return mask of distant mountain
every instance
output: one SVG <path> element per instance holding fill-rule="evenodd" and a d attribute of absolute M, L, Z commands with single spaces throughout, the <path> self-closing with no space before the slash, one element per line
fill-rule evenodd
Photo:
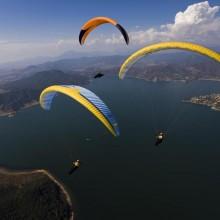
<path fill-rule="evenodd" d="M 11 82 L 8 83 L 3 86 L 2 89 L 4 92 L 0 93 L 0 115 L 7 115 L 15 112 L 30 105 L 37 104 L 41 91 L 46 87 L 56 84 L 70 84 L 83 85 L 89 83 L 89 76 L 77 74 L 71 75 L 58 70 L 51 70 L 47 71 L 38 72 L 28 77 Z"/>
<path fill-rule="evenodd" d="M 208 60 L 204 59 L 206 60 L 193 62 L 192 61 L 187 62 L 185 61 L 181 62 L 169 63 L 164 62 L 159 64 L 146 64 L 140 65 L 136 64 L 128 71 L 127 76 L 144 79 L 146 80 L 153 81 L 167 81 L 180 80 L 184 81 L 199 80 L 205 79 L 210 80 L 220 80 L 220 64 L 212 60 Z"/>
<path fill-rule="evenodd" d="M 19 69 L 27 67 L 29 65 L 36 65 L 56 59 L 57 58 L 46 56 L 37 56 L 39 57 L 35 57 L 27 59 L 20 60 L 3 63 L 0 63 L 0 69 L 9 70 L 15 69 Z"/>
<path fill-rule="evenodd" d="M 38 72 L 54 70 L 59 70 L 63 72 L 67 72 L 72 74 L 76 73 L 79 74 L 79 72 L 83 73 L 87 72 L 88 74 L 92 72 L 98 72 L 103 70 L 107 70 L 114 67 L 119 67 L 125 57 L 121 56 L 108 56 L 104 57 L 83 57 L 75 59 L 66 59 L 54 61 L 47 62 L 37 65 L 31 65 L 21 69 L 6 70 L 8 71 L 0 70 L 1 82 L 0 81 L 1 84 L 8 83 L 8 81 L 13 81 L 27 77 L 32 75 Z"/>
<path fill-rule="evenodd" d="M 29 66 L 36 66 L 40 65 L 40 67 L 43 63 L 44 68 L 47 64 L 50 66 L 54 64 L 55 65 L 59 65 L 56 63 L 60 61 L 65 62 L 72 61 L 72 62 L 83 59 L 90 60 L 102 58 L 112 57 L 122 57 L 126 58 L 128 56 L 133 52 L 140 48 L 132 49 L 127 48 L 126 51 L 127 52 L 118 50 L 115 54 L 105 52 L 105 53 L 98 51 L 94 51 L 90 52 L 86 51 L 80 51 L 82 52 L 71 50 L 67 51 L 58 56 L 42 56 L 34 57 L 27 59 L 20 60 L 3 63 L 0 63 L 0 76 L 4 71 L 8 72 L 13 70 L 24 69 Z M 185 52 L 177 50 L 176 51 L 172 50 L 162 52 L 158 53 L 152 55 L 152 58 L 156 61 L 163 59 L 164 59 L 164 62 L 175 60 Z M 209 46 L 209 47 L 218 52 L 220 52 L 220 47 L 218 46 Z M 189 59 L 195 54 L 189 52 L 187 56 L 184 57 Z M 47 70 L 49 69 L 45 69 L 45 68 L 37 71 Z M 179 54 L 176 57 L 175 54 Z M 57 69 L 53 67 L 52 69 Z M 63 70 L 65 69 L 61 69 L 59 70 Z"/>
<path fill-rule="evenodd" d="M 47 70 L 49 71 L 44 71 L 38 72 L 28 77 L 23 78 L 12 82 L 10 82 L 3 86 L 2 88 L 6 90 L 12 91 L 20 89 L 41 89 L 51 85 L 58 84 L 85 84 L 89 82 L 89 77 L 85 76 L 87 75 L 82 76 L 82 75 L 76 73 L 71 75 L 59 70 Z"/>
<path fill-rule="evenodd" d="M 0 72 L 1 80 L 0 84 L 6 83 L 9 81 L 21 79 L 21 78 L 33 75 L 37 72 L 53 70 L 59 70 L 65 72 L 75 72 L 80 73 L 78 72 L 85 73 L 85 72 L 92 73 L 90 72 L 108 71 L 113 68 L 117 71 L 119 70 L 120 66 L 123 62 L 129 55 L 113 55 L 111 56 L 106 56 L 86 57 L 74 58 L 70 56 L 65 56 L 71 58 L 62 58 L 62 56 L 57 60 L 53 60 L 39 64 L 35 65 L 29 65 L 24 68 L 20 68 L 7 70 L 0 68 Z M 206 57 L 190 52 L 185 52 L 172 50 L 170 51 L 166 51 L 158 53 L 151 54 L 141 59 L 137 63 L 135 66 L 144 67 L 151 65 L 171 64 L 180 65 L 193 65 L 197 63 L 207 62 L 207 63 L 211 60 Z"/>
<path fill-rule="evenodd" d="M 60 70 L 65 72 L 78 71 L 93 68 L 107 69 L 107 68 L 115 66 L 119 66 L 125 58 L 124 56 L 120 56 L 115 55 L 115 56 L 94 57 L 84 57 L 72 59 L 64 59 L 55 61 L 47 62 L 39 65 L 33 66 L 32 67 L 36 72 L 36 69 L 43 71 L 41 70 L 48 70 L 53 69 Z M 30 72 L 30 67 L 27 67 L 29 70 Z"/>
<path fill-rule="evenodd" d="M 14 71 L 8 72 L 8 75 L 1 75 L 0 98 L 0 113 L 16 111 L 28 105 L 37 101 L 41 90 L 49 85 L 58 84 L 75 84 L 80 85 L 88 83 L 98 71 L 105 75 L 117 75 L 120 67 L 126 57 L 117 55 L 115 56 L 93 57 L 85 57 L 74 59 L 66 59 L 48 62 L 42 64 L 29 66 L 25 68 Z M 165 53 L 153 54 L 143 58 L 133 65 L 131 69 L 128 71 L 127 75 L 135 78 L 139 78 L 151 81 L 169 81 L 176 80 L 187 81 L 205 79 L 220 80 L 220 64 L 206 57 L 188 52 L 177 52 L 175 51 L 171 53 Z"/>
<path fill-rule="evenodd" d="M 1 78 L 0 85 L 7 84 L 11 81 L 16 81 L 33 75 L 39 72 L 50 71 L 54 70 L 59 71 L 73 75 L 93 75 L 98 72 L 102 72 L 105 74 L 110 74 L 112 73 L 117 74 L 121 65 L 128 56 L 124 56 L 114 55 L 116 56 L 90 57 L 85 57 L 70 59 L 65 59 L 47 62 L 37 65 L 30 65 L 25 68 L 8 71 L 0 70 L 0 74 Z M 173 67 L 177 72 L 183 71 L 184 72 L 189 72 L 193 69 L 199 72 L 200 76 L 206 76 L 211 74 L 218 75 L 219 64 L 204 56 L 189 52 L 180 52 L 172 51 L 174 52 L 167 53 L 164 52 L 152 54 L 141 59 L 132 67 L 128 74 L 135 76 L 138 72 L 143 75 L 158 71 L 163 73 L 165 70 L 164 68 L 169 66 L 172 71 Z M 134 69 L 139 71 L 133 71 Z"/>
<path fill-rule="evenodd" d="M 123 62 L 128 56 L 115 55 L 113 56 L 105 56 L 87 57 L 75 58 L 61 59 L 53 61 L 42 63 L 43 64 L 29 66 L 23 69 L 20 69 L 20 73 L 26 75 L 37 72 L 42 71 L 54 69 L 64 71 L 64 72 L 81 71 L 92 69 L 104 70 L 115 67 L 119 68 Z M 205 61 L 209 61 L 210 59 L 204 56 L 200 55 L 190 52 L 179 52 L 174 51 L 169 53 L 165 52 L 162 52 L 148 55 L 139 61 L 137 64 L 147 66 L 153 64 L 182 64 L 186 65 L 204 62 Z"/>

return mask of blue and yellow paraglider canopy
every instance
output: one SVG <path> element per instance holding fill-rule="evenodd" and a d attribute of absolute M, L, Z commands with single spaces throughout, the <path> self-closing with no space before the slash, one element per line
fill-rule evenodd
<path fill-rule="evenodd" d="M 119 136 L 120 132 L 119 131 L 118 125 L 113 115 L 110 110 L 102 100 L 92 92 L 87 89 L 84 88 L 79 86 L 69 85 L 56 85 L 48 87 L 41 92 L 40 99 L 40 104 L 42 108 L 46 110 L 50 110 L 52 102 L 54 97 L 57 93 L 61 93 L 66 95 L 70 97 L 78 102 L 86 108 L 105 125 L 106 128 L 115 136 Z"/>

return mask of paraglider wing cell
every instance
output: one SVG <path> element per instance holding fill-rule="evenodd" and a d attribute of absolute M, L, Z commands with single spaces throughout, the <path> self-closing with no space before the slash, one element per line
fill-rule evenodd
<path fill-rule="evenodd" d="M 123 36 L 127 45 L 129 44 L 129 37 L 125 29 L 119 24 L 118 24 L 115 26 L 119 29 Z"/>
<path fill-rule="evenodd" d="M 90 91 L 84 88 L 77 86 L 74 87 L 81 89 L 80 90 L 80 94 L 83 96 L 96 106 L 98 109 L 105 117 L 109 122 L 110 124 L 113 128 L 117 136 L 120 134 L 119 130 L 118 125 L 113 115 L 110 110 L 104 103 L 100 98 Z"/>
<path fill-rule="evenodd" d="M 44 109 L 46 110 L 50 110 L 52 102 L 53 99 L 56 94 L 56 92 L 49 92 L 51 93 L 46 93 L 44 97 L 44 99 L 43 99 L 41 104 Z"/>

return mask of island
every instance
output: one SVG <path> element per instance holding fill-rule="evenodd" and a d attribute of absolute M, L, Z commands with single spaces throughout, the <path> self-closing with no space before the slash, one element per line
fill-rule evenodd
<path fill-rule="evenodd" d="M 213 94 L 205 95 L 201 96 L 193 97 L 188 100 L 184 100 L 182 101 L 187 102 L 200 105 L 204 105 L 209 107 L 214 110 L 219 111 L 220 111 L 220 94 L 214 93 Z"/>
<path fill-rule="evenodd" d="M 64 188 L 62 184 L 51 175 L 48 171 L 41 169 L 42 170 L 24 171 L 12 171 L 4 168 L 0 168 L 0 195 L 1 193 L 0 201 L 0 207 L 1 219 L 30 219 L 34 220 L 45 219 L 51 219 L 56 220 L 60 219 L 67 220 L 73 220 L 74 216 L 71 202 L 70 197 L 67 192 Z"/>

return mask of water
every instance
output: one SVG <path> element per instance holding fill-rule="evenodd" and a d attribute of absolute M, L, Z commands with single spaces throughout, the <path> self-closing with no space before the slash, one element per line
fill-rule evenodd
<path fill-rule="evenodd" d="M 220 181 L 220 150 L 219 146 L 220 112 L 215 112 L 204 106 L 193 105 L 181 102 L 182 99 L 197 95 L 207 94 L 213 92 L 220 92 L 220 83 L 214 82 L 194 82 L 186 84 L 178 82 L 166 83 L 153 83 L 140 80 L 128 79 L 121 81 L 115 78 L 102 78 L 93 82 L 86 87 L 100 96 L 111 109 L 119 123 L 121 134 L 120 138 L 115 138 L 109 134 L 102 124 L 85 109 L 65 96 L 57 96 L 50 112 L 43 111 L 39 106 L 21 111 L 14 118 L 0 117 L 0 164 L 18 169 L 29 168 L 44 168 L 49 170 L 63 182 L 71 195 L 77 220 L 83 220 L 92 219 L 96 220 L 171 219 L 220 219 L 219 201 L 220 193 L 219 187 Z M 168 130 L 167 139 L 158 149 L 154 145 L 155 132 L 160 129 Z M 67 174 L 72 161 L 80 158 L 83 167 L 71 176 Z"/>

